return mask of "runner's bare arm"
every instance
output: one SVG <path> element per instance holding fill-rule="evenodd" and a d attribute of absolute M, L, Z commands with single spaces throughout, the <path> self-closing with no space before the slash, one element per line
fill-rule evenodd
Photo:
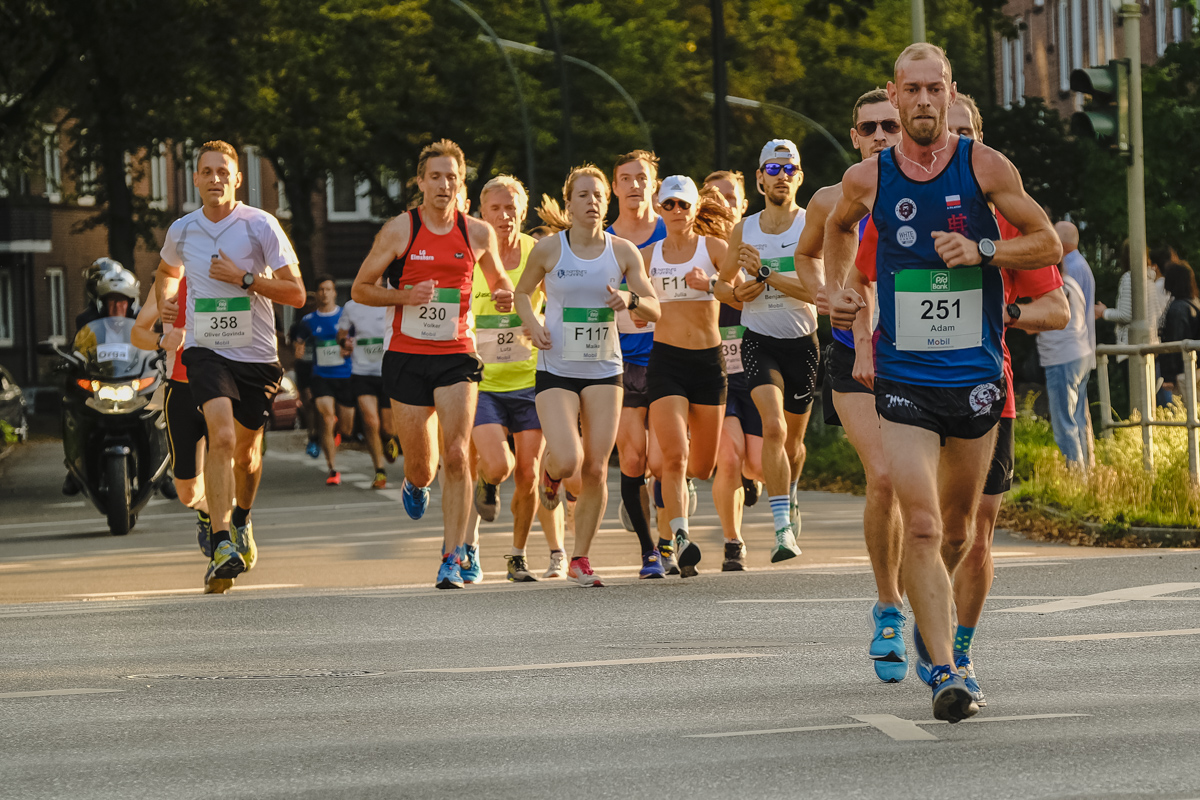
<path fill-rule="evenodd" d="M 1039 269 L 1049 264 L 1058 264 L 1062 257 L 1061 243 L 1042 207 L 1026 193 L 1018 171 L 1005 156 L 981 143 L 973 147 L 972 166 L 983 193 L 1000 213 L 1022 233 L 1020 237 L 995 242 L 996 252 L 991 262 L 994 266 L 1013 269 Z M 955 232 L 934 231 L 933 235 L 938 254 L 949 267 L 977 265 L 981 262 L 977 243 Z"/>
<path fill-rule="evenodd" d="M 1065 328 L 1070 321 L 1070 306 L 1064 290 L 1060 287 L 1035 298 L 1030 302 L 1020 305 L 1021 315 L 1018 320 L 1011 320 L 1005 309 L 1005 325 L 1030 333 L 1058 330 Z"/>
<path fill-rule="evenodd" d="M 160 259 L 153 285 L 154 293 L 159 306 L 163 305 L 164 298 L 176 296 L 179 282 L 183 274 L 183 268 L 172 266 Z"/>
<path fill-rule="evenodd" d="M 614 236 L 613 249 L 619 265 L 624 275 L 630 291 L 620 291 L 608 286 L 609 296 L 608 306 L 618 311 L 627 309 L 631 292 L 637 294 L 639 299 L 637 307 L 630 310 L 631 316 L 649 322 L 658 321 L 660 314 L 659 300 L 648 277 L 647 268 L 642 254 L 632 243 Z"/>
<path fill-rule="evenodd" d="M 704 240 L 707 254 L 711 262 L 718 271 L 723 264 L 727 253 L 728 246 L 726 242 L 714 237 L 706 237 Z M 688 274 L 685 279 L 690 288 L 700 291 L 710 291 L 710 287 L 715 288 L 715 282 L 711 280 L 707 272 L 699 267 L 694 267 Z"/>
<path fill-rule="evenodd" d="M 511 312 L 513 299 L 513 286 L 504 268 L 499 254 L 497 237 L 491 225 L 485 221 L 468 217 L 467 222 L 471 243 L 477 257 L 477 263 L 491 290 L 492 301 L 501 313 Z"/>
<path fill-rule="evenodd" d="M 559 259 L 561 248 L 561 238 L 557 236 L 550 236 L 538 242 L 531 251 L 524 270 L 514 292 L 514 307 L 536 348 L 544 350 L 549 349 L 552 345 L 551 337 L 533 306 L 532 298 L 544 281 L 545 275 Z"/>
<path fill-rule="evenodd" d="M 828 305 L 825 301 L 825 273 L 823 259 L 823 247 L 826 222 L 841 193 L 840 184 L 821 188 L 814 194 L 805 210 L 805 223 L 794 254 L 796 277 L 807 294 L 818 306 L 818 313 L 828 314 Z"/>
<path fill-rule="evenodd" d="M 872 158 L 853 166 L 846 171 L 841 184 L 841 194 L 830 213 L 825 226 L 823 249 L 825 276 L 831 298 L 834 290 L 842 288 L 850 277 L 858 244 L 857 225 L 869 213 L 874 202 L 878 176 L 878 159 Z"/>
<path fill-rule="evenodd" d="M 435 293 L 433 280 L 424 281 L 410 289 L 390 289 L 383 286 L 380 280 L 392 262 L 403 255 L 408 247 L 411 229 L 409 214 L 402 214 L 388 221 L 376 236 L 371 250 L 363 262 L 351 288 L 351 298 L 364 305 L 379 307 L 411 305 L 419 305 L 430 301 Z"/>
<path fill-rule="evenodd" d="M 874 346 L 872 325 L 876 298 L 874 287 L 861 272 L 854 269 L 847 283 L 863 298 L 864 305 L 860 313 L 856 314 L 851 329 L 854 338 L 855 350 L 855 362 L 851 372 L 853 378 L 873 390 L 874 386 Z"/>
<path fill-rule="evenodd" d="M 130 331 L 130 342 L 136 347 L 143 350 L 156 350 L 159 346 L 160 334 L 154 332 L 153 327 L 159 316 L 158 312 L 157 293 L 152 291 L 148 293 L 145 304 L 140 309 L 133 326 Z"/>
<path fill-rule="evenodd" d="M 273 302 L 298 308 L 304 307 L 306 299 L 306 294 L 298 264 L 289 264 L 279 269 L 273 270 L 273 274 L 269 277 L 258 275 L 247 291 L 265 297 Z M 223 257 L 224 253 L 219 251 Z"/>

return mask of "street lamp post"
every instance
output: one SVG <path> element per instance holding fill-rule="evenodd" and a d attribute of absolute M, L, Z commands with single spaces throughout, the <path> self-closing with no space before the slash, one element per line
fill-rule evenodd
<path fill-rule="evenodd" d="M 926 42 L 925 14 L 924 0 L 911 0 L 911 30 L 912 42 Z"/>
<path fill-rule="evenodd" d="M 854 162 L 844 148 L 828 130 L 814 120 L 801 113 L 780 105 L 731 95 L 724 98 L 728 104 L 749 108 L 771 110 L 799 120 L 825 138 L 840 155 L 849 168 Z M 715 99 L 714 94 L 704 92 L 703 97 L 710 101 Z"/>
<path fill-rule="evenodd" d="M 562 147 L 565 164 L 565 171 L 569 171 L 574 165 L 572 150 L 572 132 L 570 91 L 566 68 L 564 52 L 559 34 L 548 4 L 547 0 L 540 0 L 542 9 L 555 51 L 555 57 L 559 73 L 560 87 L 560 103 L 562 119 Z"/>
<path fill-rule="evenodd" d="M 710 0 L 712 32 L 713 74 L 713 95 L 716 99 L 714 110 L 715 170 L 728 168 L 729 152 L 729 112 L 726 100 L 728 92 L 725 47 L 725 37 L 723 0 Z"/>

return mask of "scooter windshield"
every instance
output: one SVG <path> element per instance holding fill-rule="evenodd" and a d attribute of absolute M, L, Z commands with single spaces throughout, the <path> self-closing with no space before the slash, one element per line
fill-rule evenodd
<path fill-rule="evenodd" d="M 128 318 L 107 317 L 93 321 L 81 328 L 74 341 L 74 350 L 85 359 L 88 377 L 102 379 L 115 379 L 141 377 L 146 370 L 149 360 L 154 356 L 153 352 L 139 349 L 131 343 L 131 331 L 135 321 Z"/>

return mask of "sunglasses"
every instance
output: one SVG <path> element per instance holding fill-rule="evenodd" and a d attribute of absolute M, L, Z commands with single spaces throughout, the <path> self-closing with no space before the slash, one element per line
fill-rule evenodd
<path fill-rule="evenodd" d="M 798 165 L 790 163 L 782 164 L 771 162 L 763 165 L 762 168 L 766 175 L 773 177 L 777 176 L 782 171 L 789 178 L 795 176 L 800 169 Z"/>
<path fill-rule="evenodd" d="M 670 198 L 660 204 L 663 209 L 667 211 L 673 211 L 678 206 L 679 209 L 685 212 L 691 209 L 691 203 L 684 201 Z"/>
<path fill-rule="evenodd" d="M 860 136 L 868 137 L 874 135 L 878 126 L 882 126 L 883 131 L 888 134 L 895 134 L 900 132 L 901 128 L 899 121 L 890 119 L 877 122 L 875 121 L 866 121 L 858 123 L 856 129 Z"/>

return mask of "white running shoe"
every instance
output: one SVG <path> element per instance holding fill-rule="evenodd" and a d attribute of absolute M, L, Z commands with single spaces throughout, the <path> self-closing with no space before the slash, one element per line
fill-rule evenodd
<path fill-rule="evenodd" d="M 564 551 L 555 551 L 550 554 L 550 562 L 549 567 L 543 575 L 543 579 L 562 578 L 566 576 L 566 559 Z"/>
<path fill-rule="evenodd" d="M 600 577 L 593 572 L 587 557 L 580 557 L 571 560 L 568 572 L 568 577 L 583 587 L 603 587 L 604 585 Z"/>

